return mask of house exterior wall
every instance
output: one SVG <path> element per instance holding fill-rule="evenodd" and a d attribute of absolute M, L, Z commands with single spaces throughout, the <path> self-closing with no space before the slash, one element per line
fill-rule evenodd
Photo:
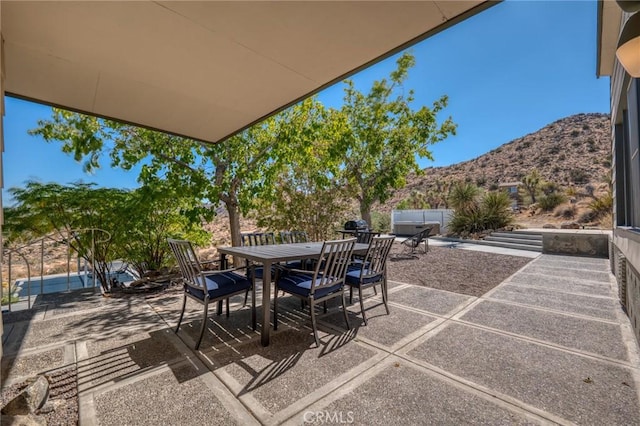
<path fill-rule="evenodd" d="M 614 204 L 613 210 L 614 216 L 613 220 L 614 226 L 611 248 L 612 270 L 618 283 L 620 302 L 629 316 L 636 337 L 640 342 L 640 272 L 640 210 L 640 79 L 631 79 L 615 58 L 610 84 L 611 93 L 612 155 L 612 181 Z M 629 16 L 623 13 L 621 27 Z"/>
<path fill-rule="evenodd" d="M 5 67 L 3 62 L 4 58 L 4 53 L 2 33 L 1 22 L 2 22 L 1 15 L 2 4 L 0 1 L 0 189 L 3 189 L 3 163 L 4 143 L 3 139 L 4 135 L 3 123 L 5 106 L 4 99 L 4 82 L 5 78 L 4 71 Z M 2 256 L 3 250 L 2 231 L 3 219 L 3 212 L 2 197 L 0 197 L 0 266 L 3 260 Z M 2 317 L 0 314 L 0 335 L 3 335 L 3 326 Z M 2 281 L 2 268 L 0 268 L 0 284 Z M 2 355 L 2 346 L 0 343 L 0 358 Z"/>

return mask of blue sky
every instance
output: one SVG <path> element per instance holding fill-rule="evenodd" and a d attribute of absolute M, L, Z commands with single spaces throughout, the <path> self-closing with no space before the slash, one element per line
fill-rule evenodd
<path fill-rule="evenodd" d="M 556 120 L 573 114 L 585 112 L 609 112 L 609 78 L 596 79 L 596 1 L 505 1 L 411 48 L 416 58 L 416 66 L 411 69 L 405 87 L 415 89 L 415 106 L 429 105 L 443 94 L 449 95 L 449 106 L 439 117 L 451 116 L 458 125 L 457 135 L 431 147 L 435 161 L 422 160 L 421 166 L 443 166 L 471 159 L 511 140 L 535 131 Z M 4 183 L 3 198 L 8 201 L 6 188 L 22 185 L 28 178 L 66 183 L 81 180 L 105 186 L 136 188 L 137 171 L 110 170 L 107 158 L 102 168 L 92 175 L 82 172 L 82 165 L 60 151 L 60 144 L 48 144 L 41 139 L 27 134 L 27 130 L 37 127 L 37 119 L 47 119 L 51 115 L 49 107 L 7 97 L 5 123 Z M 366 93 L 374 80 L 386 77 L 395 67 L 395 56 L 366 70 L 353 77 L 357 87 Z M 344 86 L 340 83 L 320 93 L 319 98 L 326 106 L 340 107 Z"/>

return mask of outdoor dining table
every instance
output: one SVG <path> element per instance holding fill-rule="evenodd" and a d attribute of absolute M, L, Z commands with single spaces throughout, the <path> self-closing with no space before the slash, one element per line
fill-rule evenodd
<path fill-rule="evenodd" d="M 218 248 L 219 254 L 243 258 L 263 265 L 265 271 L 270 271 L 273 264 L 283 262 L 318 258 L 321 252 L 323 246 L 323 242 L 311 242 L 307 243 L 279 244 L 273 245 L 230 247 L 222 247 Z M 264 273 L 262 281 L 262 311 L 261 344 L 268 347 L 270 338 L 270 317 L 271 295 L 271 273 Z M 354 253 L 361 254 L 365 254 L 368 248 L 368 244 L 355 244 Z"/>

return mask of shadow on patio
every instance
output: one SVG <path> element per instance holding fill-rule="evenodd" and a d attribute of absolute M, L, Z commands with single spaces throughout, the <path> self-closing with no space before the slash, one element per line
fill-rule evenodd
<path fill-rule="evenodd" d="M 348 308 L 352 330 L 346 331 L 342 315 L 335 307 L 319 320 L 322 347 L 314 347 L 307 311 L 301 310 L 298 299 L 282 298 L 281 327 L 272 336 L 270 347 L 261 347 L 258 333 L 250 328 L 249 308 L 240 308 L 242 298 L 235 298 L 230 318 L 211 314 L 200 352 L 191 349 L 200 327 L 200 308 L 189 304 L 184 324 L 177 336 L 173 331 L 181 306 L 181 293 L 172 291 L 147 298 L 107 299 L 71 294 L 72 300 L 51 300 L 33 312 L 30 321 L 16 321 L 6 345 L 2 376 L 12 382 L 35 372 L 71 364 L 77 365 L 81 424 L 234 423 L 252 424 L 323 423 L 327 418 L 361 424 L 390 423 L 419 424 L 499 423 L 628 424 L 640 417 L 638 348 L 616 298 L 615 280 L 607 273 L 607 260 L 543 255 L 479 298 L 400 282 L 390 283 L 390 315 L 386 315 L 378 296 L 367 296 L 368 327 L 361 324 L 358 302 Z"/>

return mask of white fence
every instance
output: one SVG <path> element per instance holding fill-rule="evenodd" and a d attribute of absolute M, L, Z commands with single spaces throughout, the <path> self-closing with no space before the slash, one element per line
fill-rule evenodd
<path fill-rule="evenodd" d="M 447 234 L 447 226 L 454 210 L 448 209 L 429 209 L 427 210 L 392 210 L 391 219 L 391 228 L 393 233 L 397 229 L 397 225 L 422 225 L 436 222 L 440 224 L 440 234 Z"/>

